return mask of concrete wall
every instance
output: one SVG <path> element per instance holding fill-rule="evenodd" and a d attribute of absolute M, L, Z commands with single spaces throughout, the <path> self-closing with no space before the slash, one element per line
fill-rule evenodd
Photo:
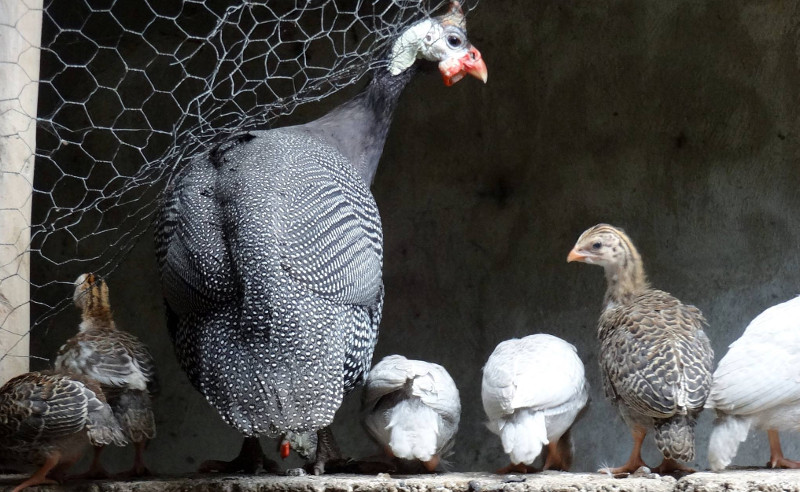
<path fill-rule="evenodd" d="M 800 3 L 772 1 L 654 1 L 483 0 L 469 18 L 471 39 L 481 50 L 491 72 L 486 86 L 471 79 L 446 89 L 435 75 L 420 75 L 404 93 L 373 189 L 384 224 L 386 304 L 375 361 L 391 352 L 441 363 L 451 372 L 462 394 L 462 422 L 452 463 L 455 470 L 491 470 L 507 464 L 498 440 L 484 428 L 480 394 L 481 367 L 495 346 L 503 340 L 539 332 L 555 334 L 577 345 L 592 387 L 590 409 L 574 429 L 576 472 L 622 463 L 631 451 L 628 431 L 602 393 L 598 372 L 595 327 L 605 286 L 600 268 L 565 263 L 566 255 L 583 229 L 601 221 L 624 227 L 639 248 L 652 284 L 702 308 L 711 325 L 708 331 L 719 359 L 753 317 L 767 307 L 800 294 L 800 173 L 798 135 L 800 96 Z M 148 461 L 157 472 L 190 472 L 205 458 L 233 458 L 241 442 L 191 386 L 177 366 L 165 328 L 151 239 L 146 236 L 109 281 L 118 323 L 147 341 L 157 358 L 164 389 L 157 403 L 159 436 L 148 449 Z M 375 450 L 358 423 L 358 394 L 352 395 L 338 414 L 335 429 L 343 449 L 355 457 Z M 33 342 L 41 355 L 50 356 L 75 329 L 78 319 L 75 312 L 61 315 Z M 735 464 L 763 465 L 769 455 L 765 436 L 756 435 L 743 445 Z M 706 412 L 697 427 L 698 468 L 706 468 L 706 449 L 711 416 Z M 110 451 L 111 468 L 126 468 L 130 451 Z M 785 436 L 784 451 L 790 457 L 800 458 L 797 436 Z M 650 437 L 645 445 L 645 460 L 655 466 L 660 459 Z M 331 107 L 324 102 L 299 114 L 318 114 Z M 55 273 L 39 266 L 39 279 Z M 72 271 L 56 273 L 72 280 Z"/>

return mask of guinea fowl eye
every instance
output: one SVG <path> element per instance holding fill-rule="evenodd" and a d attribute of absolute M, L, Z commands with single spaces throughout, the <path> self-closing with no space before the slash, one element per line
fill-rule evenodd
<path fill-rule="evenodd" d="M 592 246 L 592 248 L 596 250 L 599 249 L 603 245 L 599 242 L 595 242 Z"/>
<path fill-rule="evenodd" d="M 463 42 L 462 40 L 459 36 L 452 34 L 446 37 L 447 44 L 452 48 L 460 48 Z"/>

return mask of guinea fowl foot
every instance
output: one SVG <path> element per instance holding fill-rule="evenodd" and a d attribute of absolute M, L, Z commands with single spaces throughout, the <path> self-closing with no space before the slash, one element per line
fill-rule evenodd
<path fill-rule="evenodd" d="M 522 473 L 524 474 L 531 473 L 537 473 L 539 470 L 537 468 L 523 464 L 523 463 L 517 464 L 511 464 L 498 470 L 494 473 L 499 474 Z"/>
<path fill-rule="evenodd" d="M 234 460 L 228 462 L 219 460 L 209 460 L 202 463 L 198 470 L 201 473 L 232 473 L 243 472 L 247 474 L 255 474 L 262 468 L 268 473 L 277 473 L 279 470 L 277 463 L 267 458 L 264 454 L 259 441 L 257 437 L 246 437 L 239 454 Z"/>
<path fill-rule="evenodd" d="M 666 475 L 678 473 L 695 473 L 696 470 L 684 465 L 673 459 L 669 459 L 665 458 L 660 465 L 652 470 L 655 473 L 662 475 Z"/>

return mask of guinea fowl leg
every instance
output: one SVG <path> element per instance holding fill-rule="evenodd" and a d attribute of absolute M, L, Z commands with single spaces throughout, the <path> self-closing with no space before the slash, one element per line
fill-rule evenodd
<path fill-rule="evenodd" d="M 641 457 L 641 447 L 647 431 L 641 427 L 637 426 L 632 429 L 632 433 L 634 440 L 634 446 L 628 461 L 620 467 L 612 468 L 604 468 L 597 471 L 600 473 L 609 474 L 614 476 L 621 475 L 626 475 L 632 473 L 641 467 L 646 465 Z"/>
<path fill-rule="evenodd" d="M 331 431 L 329 427 L 325 427 L 317 431 L 318 440 L 315 460 L 309 464 L 312 468 L 311 470 L 314 475 L 320 475 L 324 473 L 326 464 L 330 462 L 343 462 L 342 455 Z"/>
<path fill-rule="evenodd" d="M 265 471 L 272 473 L 277 473 L 279 469 L 277 463 L 267 458 L 264 454 L 259 441 L 258 437 L 246 437 L 239 454 L 234 460 L 228 462 L 217 460 L 209 460 L 202 463 L 199 468 L 199 473 L 207 473 L 214 472 L 231 473 L 242 472 L 250 474 L 255 474 L 262 466 Z"/>
<path fill-rule="evenodd" d="M 56 451 L 47 457 L 45 462 L 33 475 L 16 487 L 14 488 L 12 492 L 18 492 L 27 487 L 35 485 L 46 484 L 55 484 L 59 483 L 55 480 L 47 478 L 47 474 L 55 467 L 57 466 L 60 460 L 61 456 L 60 452 Z"/>
<path fill-rule="evenodd" d="M 773 468 L 800 468 L 800 462 L 787 459 L 783 455 L 780 442 L 779 435 L 777 430 L 772 429 L 768 431 L 768 435 L 771 453 L 770 460 L 767 464 L 768 467 Z"/>

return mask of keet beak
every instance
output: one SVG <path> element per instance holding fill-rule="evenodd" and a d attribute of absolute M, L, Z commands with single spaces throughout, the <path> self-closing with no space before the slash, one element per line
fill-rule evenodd
<path fill-rule="evenodd" d="M 585 254 L 580 252 L 575 248 L 573 248 L 568 255 L 567 260 L 567 262 L 579 261 L 582 262 L 586 259 L 588 255 Z"/>
<path fill-rule="evenodd" d="M 439 68 L 446 86 L 451 86 L 458 82 L 466 75 L 471 75 L 481 80 L 486 83 L 488 76 L 488 70 L 480 52 L 472 45 L 467 53 L 462 57 L 458 59 L 451 59 L 440 62 Z"/>

